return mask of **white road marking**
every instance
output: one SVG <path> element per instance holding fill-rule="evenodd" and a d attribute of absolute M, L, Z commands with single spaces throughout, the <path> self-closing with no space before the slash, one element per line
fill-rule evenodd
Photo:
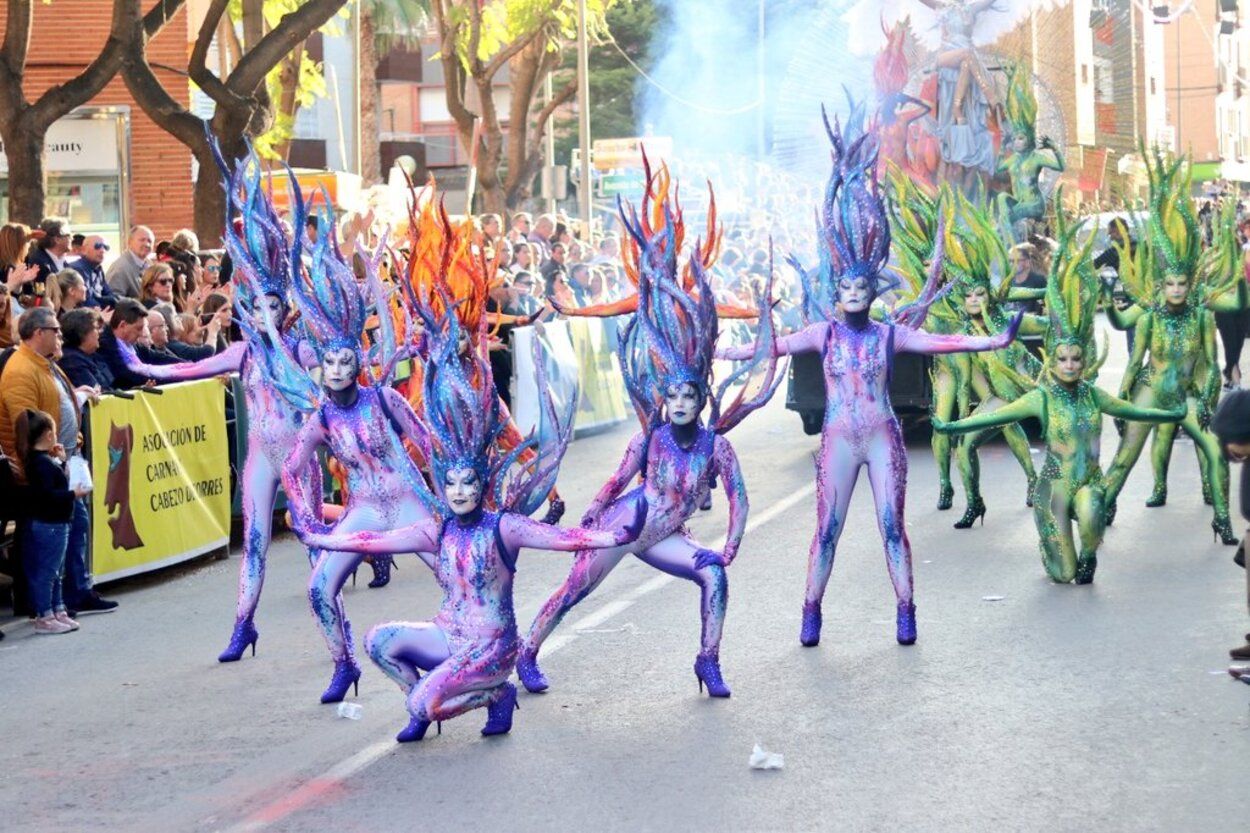
<path fill-rule="evenodd" d="M 553 635 L 543 646 L 543 656 L 549 656 L 576 640 L 583 633 L 601 625 L 633 606 L 641 599 L 674 581 L 675 577 L 661 573 L 641 584 L 619 598 L 607 603 L 574 623 L 564 632 Z M 369 746 L 336 764 L 320 775 L 310 779 L 308 783 L 341 781 L 356 775 L 396 749 L 396 743 L 389 738 L 369 744 Z M 764 511 L 750 514 L 745 533 L 749 533 L 775 519 L 812 495 L 817 487 L 812 483 L 772 505 Z M 241 823 L 224 829 L 224 833 L 255 833 L 282 819 L 272 817 L 271 810 L 275 804 L 286 802 L 275 802 L 257 810 Z M 718 551 L 726 543 L 723 535 L 709 546 Z M 300 808 L 292 806 L 291 813 Z"/>

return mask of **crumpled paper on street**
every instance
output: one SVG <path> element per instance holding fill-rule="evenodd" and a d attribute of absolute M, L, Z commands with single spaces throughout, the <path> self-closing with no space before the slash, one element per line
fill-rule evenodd
<path fill-rule="evenodd" d="M 770 752 L 765 749 L 758 743 L 756 743 L 750 756 L 749 761 L 750 768 L 757 770 L 779 770 L 784 768 L 784 756 L 780 753 Z"/>

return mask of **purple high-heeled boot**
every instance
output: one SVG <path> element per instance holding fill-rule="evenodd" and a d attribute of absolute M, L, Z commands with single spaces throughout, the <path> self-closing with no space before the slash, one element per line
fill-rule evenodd
<path fill-rule="evenodd" d="M 822 615 L 820 602 L 806 602 L 803 608 L 800 640 L 802 645 L 810 647 L 819 644 L 822 624 Z"/>
<path fill-rule="evenodd" d="M 917 636 L 915 617 L 915 604 L 908 603 L 899 605 L 897 611 L 897 640 L 900 645 L 910 645 L 915 643 Z"/>
<path fill-rule="evenodd" d="M 519 678 L 527 690 L 532 693 L 538 693 L 546 691 L 549 687 L 549 683 L 537 663 L 536 652 L 522 649 L 517 658 L 516 669 Z"/>
<path fill-rule="evenodd" d="M 258 640 L 258 632 L 250 618 L 236 623 L 227 647 L 218 657 L 219 662 L 225 663 L 238 661 L 250 645 L 253 657 L 255 654 L 256 644 Z"/>
<path fill-rule="evenodd" d="M 361 675 L 361 669 L 351 658 L 335 662 L 335 670 L 329 685 L 321 696 L 320 701 L 324 704 L 340 702 L 345 698 L 348 689 L 353 688 L 358 697 L 358 681 Z"/>
<path fill-rule="evenodd" d="M 709 653 L 699 653 L 694 664 L 694 672 L 699 682 L 700 692 L 706 684 L 709 697 L 727 698 L 731 696 L 731 691 L 723 680 L 717 654 Z"/>
<path fill-rule="evenodd" d="M 482 735 L 487 736 L 505 734 L 509 732 L 512 726 L 514 711 L 519 709 L 516 686 L 510 683 L 504 683 L 504 694 L 488 707 L 488 721 L 481 731 Z"/>

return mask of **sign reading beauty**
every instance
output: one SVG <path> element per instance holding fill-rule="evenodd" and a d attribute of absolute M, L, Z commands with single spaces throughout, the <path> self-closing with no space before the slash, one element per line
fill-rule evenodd
<path fill-rule="evenodd" d="M 50 173 L 116 173 L 118 168 L 118 123 L 116 114 L 106 118 L 65 118 L 52 123 L 45 136 L 44 155 L 45 170 Z M 8 160 L 0 140 L 0 175 L 8 175 Z"/>

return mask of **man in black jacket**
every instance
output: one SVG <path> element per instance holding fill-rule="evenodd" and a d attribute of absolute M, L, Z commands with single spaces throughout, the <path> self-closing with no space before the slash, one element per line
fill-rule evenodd
<path fill-rule="evenodd" d="M 1250 457 L 1250 391 L 1240 389 L 1225 396 L 1211 421 L 1211 429 L 1217 436 L 1229 459 L 1234 462 L 1241 462 L 1240 502 L 1242 517 L 1250 521 L 1250 466 L 1245 464 Z M 1230 650 L 1230 656 L 1236 660 L 1250 660 L 1250 634 L 1246 634 L 1246 645 Z M 1245 569 L 1245 538 L 1237 551 L 1241 566 Z M 1247 570 L 1247 605 L 1250 609 L 1250 570 Z"/>

